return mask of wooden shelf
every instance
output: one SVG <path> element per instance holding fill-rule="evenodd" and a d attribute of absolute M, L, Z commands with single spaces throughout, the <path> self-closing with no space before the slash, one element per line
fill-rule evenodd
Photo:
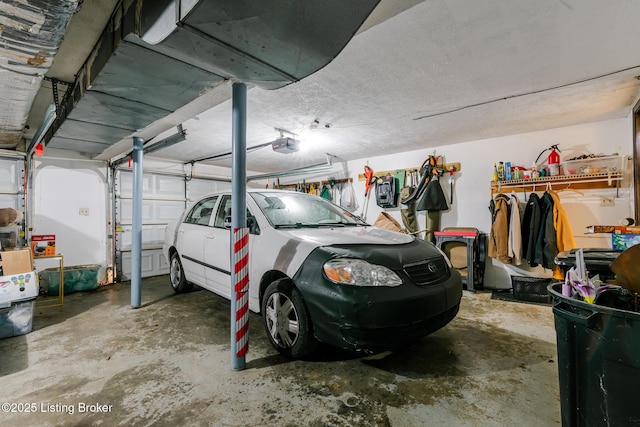
<path fill-rule="evenodd" d="M 438 168 L 444 170 L 444 175 L 448 174 L 450 167 L 453 166 L 455 172 L 461 172 L 461 162 L 453 162 L 451 163 L 446 163 L 443 165 L 439 165 Z M 392 170 L 388 170 L 378 171 L 374 170 L 374 176 L 379 177 L 383 177 L 390 173 L 391 176 L 395 176 L 396 169 Z M 419 171 L 421 167 L 416 167 L 412 168 L 399 168 L 396 170 L 400 170 L 405 169 L 407 176 L 413 171 Z M 365 181 L 366 179 L 364 174 L 358 174 L 358 181 Z"/>
<path fill-rule="evenodd" d="M 279 181 L 273 183 L 273 188 L 295 190 L 298 186 L 303 185 L 313 187 L 320 189 L 326 185 L 330 185 L 332 181 L 335 184 L 341 184 L 349 182 L 353 182 L 353 178 L 342 178 L 338 179 L 318 181 L 306 181 L 304 180 L 296 182 L 296 183 L 280 184 Z"/>
<path fill-rule="evenodd" d="M 568 189 L 569 188 L 578 190 L 583 189 L 614 188 L 618 188 L 620 182 L 624 176 L 623 172 L 618 171 L 616 172 L 603 173 L 581 174 L 561 175 L 544 177 L 532 179 L 524 179 L 504 181 L 491 181 L 491 190 L 492 194 L 514 191 L 519 192 L 528 192 L 545 191 L 549 185 L 552 190 Z"/>

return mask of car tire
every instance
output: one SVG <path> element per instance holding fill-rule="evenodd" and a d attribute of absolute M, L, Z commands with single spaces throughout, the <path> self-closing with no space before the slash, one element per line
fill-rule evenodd
<path fill-rule="evenodd" d="M 298 359 L 308 355 L 316 349 L 318 342 L 313 334 L 312 325 L 308 311 L 300 292 L 289 279 L 280 279 L 270 284 L 264 294 L 261 306 L 261 313 L 265 329 L 270 341 L 276 350 L 286 356 Z"/>
<path fill-rule="evenodd" d="M 187 281 L 184 272 L 178 253 L 174 252 L 171 257 L 170 266 L 170 283 L 175 293 L 183 293 L 188 292 L 192 290 L 192 284 Z"/>

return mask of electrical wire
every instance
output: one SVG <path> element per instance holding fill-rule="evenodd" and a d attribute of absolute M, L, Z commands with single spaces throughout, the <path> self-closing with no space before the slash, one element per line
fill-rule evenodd
<path fill-rule="evenodd" d="M 183 163 L 185 164 L 189 163 L 200 162 L 210 160 L 226 158 L 232 155 L 231 151 L 227 152 L 214 155 L 210 156 L 187 162 Z M 271 140 L 270 142 L 259 144 L 255 146 L 249 147 L 246 150 L 247 153 L 272 145 Z"/>
<path fill-rule="evenodd" d="M 412 119 L 414 120 L 422 120 L 422 119 L 435 117 L 468 109 L 507 100 L 545 92 L 564 88 L 593 81 L 602 78 L 618 74 L 640 68 L 640 65 L 639 65 L 592 77 L 570 83 L 554 86 L 548 88 L 536 90 L 524 93 L 512 95 L 472 104 L 447 110 L 442 112 L 425 115 Z"/>

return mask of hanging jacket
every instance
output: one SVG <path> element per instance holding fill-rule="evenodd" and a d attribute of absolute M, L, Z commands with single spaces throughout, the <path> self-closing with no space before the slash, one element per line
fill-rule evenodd
<path fill-rule="evenodd" d="M 513 192 L 509 198 L 510 210 L 509 228 L 508 237 L 508 255 L 512 260 L 515 265 L 520 265 L 522 262 L 522 244 L 521 221 L 518 196 Z"/>
<path fill-rule="evenodd" d="M 488 247 L 488 255 L 506 264 L 511 264 L 511 259 L 508 254 L 508 241 L 509 219 L 509 197 L 503 194 L 498 194 L 492 201 L 490 208 L 492 215 L 492 223 Z"/>
<path fill-rule="evenodd" d="M 541 215 L 541 202 L 539 196 L 535 193 L 531 193 L 524 211 L 521 229 L 522 239 L 522 257 L 531 263 L 534 257 L 535 245 L 540 225 Z"/>
<path fill-rule="evenodd" d="M 576 244 L 568 218 L 561 203 L 557 192 L 551 191 L 549 192 L 554 201 L 553 217 L 553 221 L 556 233 L 557 252 L 568 251 L 576 248 Z M 554 279 L 564 279 L 564 274 L 560 266 L 555 265 L 554 270 Z"/>
<path fill-rule="evenodd" d="M 554 200 L 549 192 L 546 190 L 541 199 L 541 208 L 542 212 L 540 226 L 534 250 L 533 263 L 530 262 L 531 266 L 541 265 L 545 268 L 549 269 L 553 269 L 555 265 L 554 259 L 557 253 L 556 232 L 554 225 Z"/>

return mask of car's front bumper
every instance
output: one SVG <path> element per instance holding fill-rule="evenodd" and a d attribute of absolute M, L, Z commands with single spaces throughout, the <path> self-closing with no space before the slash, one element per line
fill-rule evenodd
<path fill-rule="evenodd" d="M 317 250 L 310 255 L 296 275 L 294 281 L 303 295 L 311 316 L 315 335 L 319 340 L 339 347 L 357 351 L 381 351 L 408 344 L 443 327 L 453 319 L 457 313 L 462 295 L 462 281 L 459 273 L 452 269 L 448 278 L 435 284 L 420 286 L 413 282 L 405 275 L 401 274 L 403 284 L 396 287 L 360 287 L 336 284 L 328 280 L 322 273 L 322 264 L 331 256 L 322 250 Z M 402 253 L 404 244 L 397 248 Z"/>

